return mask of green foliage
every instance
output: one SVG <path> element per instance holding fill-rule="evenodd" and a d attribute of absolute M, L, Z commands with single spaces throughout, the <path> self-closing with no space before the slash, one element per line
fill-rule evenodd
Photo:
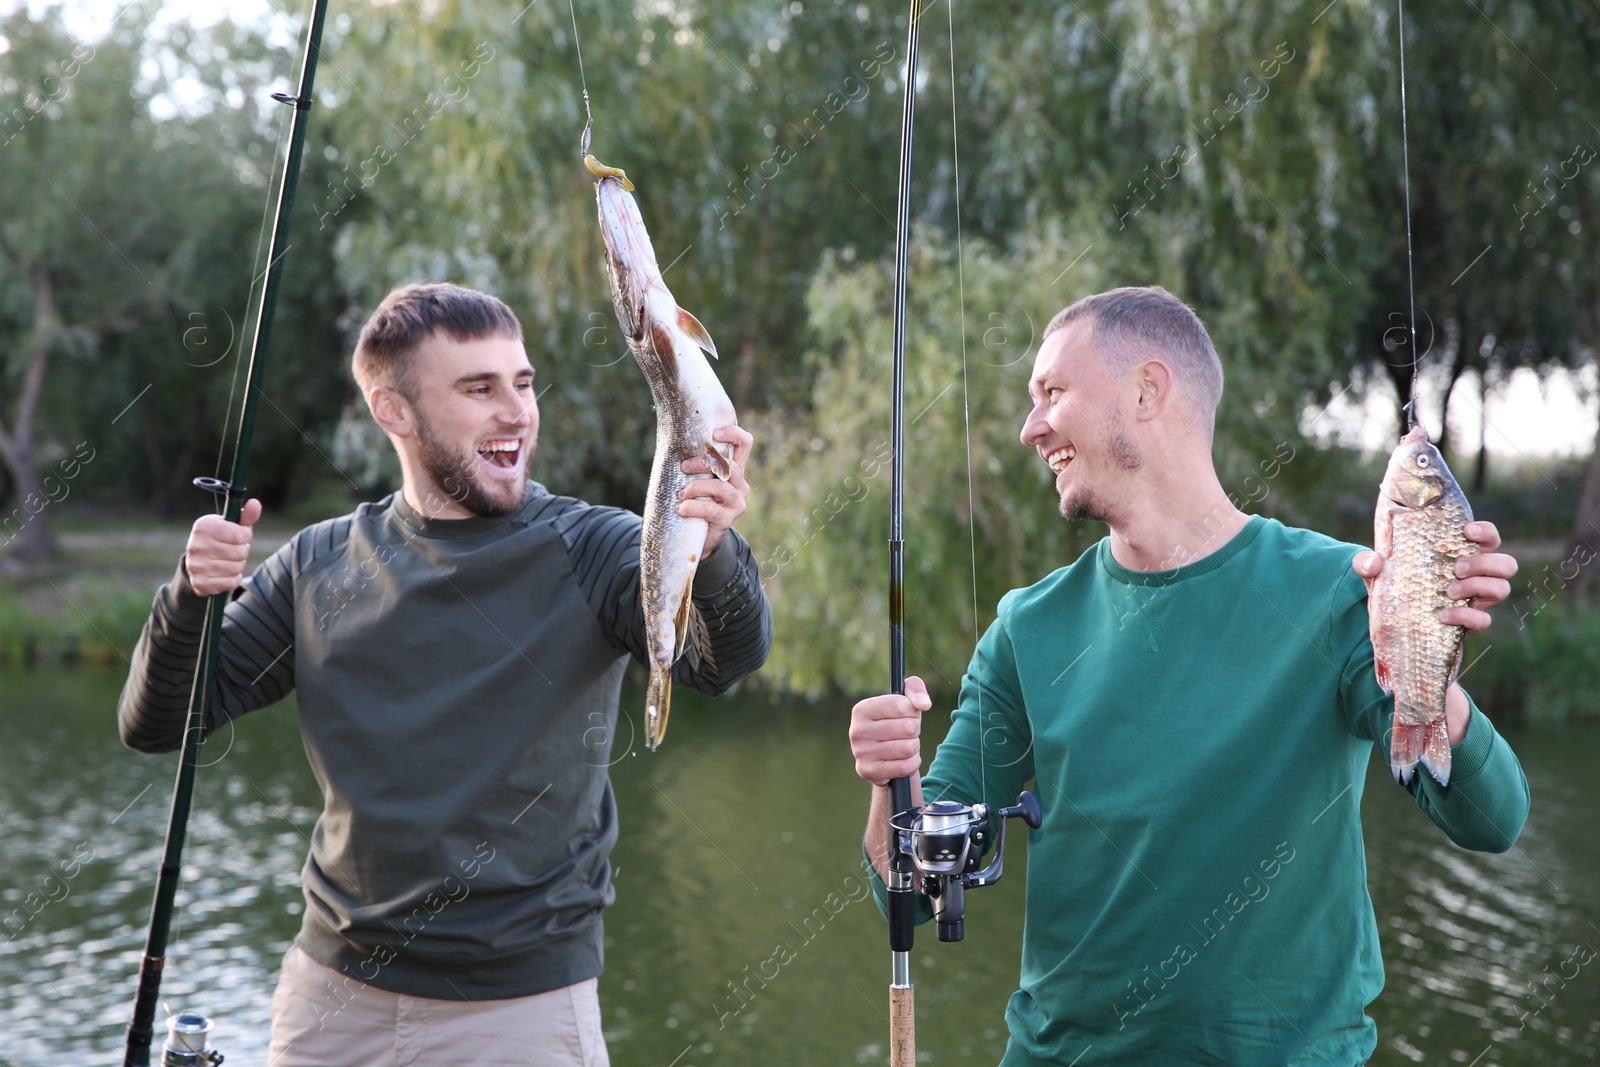
<path fill-rule="evenodd" d="M 45 663 L 83 663 L 124 668 L 150 612 L 151 594 L 111 589 L 78 597 L 69 611 L 65 604 L 48 611 L 30 607 L 26 600 L 13 595 L 11 590 L 0 591 L 0 662 L 32 664 Z"/>
<path fill-rule="evenodd" d="M 670 286 L 719 341 L 720 373 L 758 441 L 749 529 L 786 632 L 768 676 L 807 691 L 870 685 L 882 655 L 890 282 L 905 22 L 901 7 L 826 0 L 708 0 L 672 6 L 596 0 L 577 9 L 583 72 L 567 7 L 440 0 L 337 10 L 330 19 L 252 468 L 251 485 L 276 505 L 335 509 L 340 495 L 385 493 L 398 482 L 390 450 L 353 394 L 345 366 L 355 330 L 391 287 L 445 278 L 498 293 L 519 313 L 539 379 L 542 425 L 537 478 L 599 502 L 641 505 L 653 425 L 647 390 L 613 326 L 588 175 L 577 160 L 587 78 L 596 156 L 629 172 Z M 908 626 L 912 669 L 952 682 L 999 595 L 1072 558 L 1091 534 L 1060 522 L 1042 465 L 1014 441 L 1039 328 L 1071 299 L 1114 285 L 1160 283 L 1196 306 L 1228 370 L 1216 458 L 1224 486 L 1252 509 L 1362 540 L 1377 474 L 1348 453 L 1307 446 L 1317 413 L 1335 393 L 1406 388 L 1405 225 L 1395 25 L 1387 2 L 1351 0 L 1316 10 L 1224 0 L 1023 5 L 979 0 L 925 18 L 915 144 L 908 412 Z M 44 275 L 56 280 L 61 323 L 40 418 L 39 462 L 49 466 L 84 440 L 97 450 L 73 492 L 138 499 L 158 510 L 197 510 L 187 479 L 215 468 L 239 388 L 263 218 L 289 113 L 265 99 L 292 82 L 299 45 L 267 27 L 158 28 L 148 4 L 131 6 L 67 86 L 0 147 L 0 414 L 18 393 Z M 1600 167 L 1577 150 L 1595 146 L 1600 28 L 1572 7 L 1502 1 L 1425 11 L 1408 31 L 1410 166 L 1421 342 L 1447 378 L 1589 360 L 1600 332 L 1600 266 L 1588 245 L 1600 224 Z M 57 8 L 0 18 L 0 92 L 10 113 L 77 49 Z M 1567 508 L 1569 495 L 1512 494 L 1504 510 Z"/>
<path fill-rule="evenodd" d="M 1569 595 L 1557 584 L 1553 592 L 1514 597 L 1489 634 L 1487 646 L 1461 683 L 1490 714 L 1545 723 L 1600 719 L 1596 695 L 1600 690 L 1600 659 L 1593 651 L 1600 646 L 1600 612 Z"/>
<path fill-rule="evenodd" d="M 251 339 L 259 236 L 284 108 L 265 114 L 261 102 L 288 77 L 296 54 L 225 22 L 201 32 L 179 25 L 153 32 L 150 6 L 134 5 L 121 14 L 110 34 L 90 46 L 65 31 L 60 8 L 45 9 L 36 20 L 24 7 L 0 20 L 0 32 L 12 45 L 0 58 L 0 89 L 14 102 L 0 155 L 8 178 L 0 187 L 0 383 L 11 400 L 39 324 L 41 285 L 53 287 L 56 323 L 42 408 L 38 458 L 46 467 L 84 442 L 96 453 L 73 488 L 80 493 L 137 497 L 161 511 L 204 507 L 188 484 L 195 475 L 217 471 L 226 422 L 243 384 L 238 367 Z M 300 445 L 336 416 L 342 393 L 336 291 L 330 284 L 331 248 L 303 226 L 293 236 L 257 436 L 251 485 L 271 502 L 288 495 L 307 453 Z M 35 113 L 28 95 L 49 103 Z"/>
<path fill-rule="evenodd" d="M 1029 406 L 1026 387 L 1044 320 L 1033 309 L 1050 307 L 1063 248 L 1078 247 L 1057 227 L 1003 255 L 982 242 L 966 245 L 963 258 L 933 234 L 918 234 L 910 274 L 906 368 L 906 621 L 908 668 L 935 686 L 953 687 L 1004 590 L 1033 582 L 1074 557 L 1099 532 L 1065 524 L 1059 517 L 1049 471 L 1016 437 Z M 803 641 L 779 641 L 762 677 L 779 686 L 810 693 L 880 684 L 888 628 L 885 578 L 890 485 L 891 271 L 881 261 L 859 261 L 849 248 L 827 259 L 810 289 L 808 305 L 818 344 L 810 354 L 816 382 L 809 407 L 759 421 L 750 477 L 754 490 L 744 528 L 759 557 L 778 632 L 807 635 Z M 1087 258 L 1074 269 L 1093 279 L 1105 268 Z"/>
<path fill-rule="evenodd" d="M 340 271 L 359 308 L 370 308 L 393 286 L 415 280 L 450 280 L 494 291 L 518 312 L 540 380 L 541 444 L 536 474 L 551 485 L 602 501 L 639 506 L 649 467 L 637 444 L 653 435 L 648 393 L 617 332 L 601 261 L 591 179 L 577 153 L 584 114 L 570 12 L 562 5 L 532 5 L 518 13 L 509 33 L 504 6 L 454 0 L 424 10 L 407 4 L 375 8 L 337 24 L 330 50 L 349 77 L 331 85 L 338 102 L 327 112 L 338 157 L 324 188 L 307 194 L 320 225 L 338 234 Z M 679 301 L 706 322 L 724 357 L 719 370 L 742 412 L 794 404 L 808 394 L 802 353 L 805 284 L 825 250 L 852 234 L 876 233 L 875 253 L 893 238 L 880 207 L 894 183 L 895 147 L 876 134 L 894 106 L 886 91 L 900 37 L 891 19 L 855 5 L 724 4 L 653 9 L 608 0 L 584 5 L 577 18 L 594 119 L 593 152 L 631 175 L 661 263 Z M 850 194 L 847 178 L 867 193 Z"/>

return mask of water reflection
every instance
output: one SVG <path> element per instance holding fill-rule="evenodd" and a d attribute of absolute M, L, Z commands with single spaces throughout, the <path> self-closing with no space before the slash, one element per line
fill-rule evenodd
<path fill-rule="evenodd" d="M 886 1062 L 888 956 L 882 922 L 861 881 L 858 853 L 866 790 L 853 776 L 842 736 L 847 708 L 774 703 L 759 695 L 709 703 L 685 694 L 664 749 L 647 754 L 622 731 L 611 754 L 623 829 L 614 862 L 618 904 L 608 915 L 602 1005 L 615 1063 L 685 1067 Z M 1600 866 L 1590 829 L 1600 808 L 1600 730 L 1512 734 L 1534 787 L 1535 809 L 1516 851 L 1498 857 L 1454 849 L 1375 764 L 1364 802 L 1371 886 L 1384 939 L 1389 986 L 1372 1010 L 1381 1031 L 1375 1064 L 1576 1062 L 1600 1056 L 1600 958 L 1581 963 L 1580 945 L 1600 949 Z M 0 1063 L 107 1064 L 119 1059 L 165 824 L 176 757 L 143 757 L 120 748 L 112 717 L 120 676 L 91 673 L 0 673 L 0 722 L 9 771 L 0 781 L 0 896 L 10 938 L 0 940 Z M 291 705 L 250 715 L 227 744 L 210 747 L 199 781 L 162 1000 L 213 1014 L 216 1042 L 236 1065 L 265 1062 L 269 999 L 279 958 L 299 926 L 299 873 L 320 799 L 301 748 Z M 1004 1046 L 1003 1007 L 1018 974 L 1024 852 L 1020 833 L 1006 881 L 971 898 L 966 942 L 944 946 L 920 930 L 916 955 L 919 1043 L 930 1062 L 996 1063 Z"/>
<path fill-rule="evenodd" d="M 1372 1010 L 1381 1034 L 1374 1065 L 1432 1061 L 1480 1065 L 1577 1062 L 1600 1058 L 1600 955 L 1600 892 L 1596 888 L 1600 862 L 1593 846 L 1593 821 L 1600 808 L 1600 782 L 1594 774 L 1600 741 L 1596 731 L 1548 729 L 1507 732 L 1528 776 L 1533 795 L 1532 814 L 1514 850 L 1501 856 L 1468 852 L 1452 847 L 1374 764 L 1364 805 L 1371 894 L 1378 912 L 1388 978 L 1385 993 Z"/>

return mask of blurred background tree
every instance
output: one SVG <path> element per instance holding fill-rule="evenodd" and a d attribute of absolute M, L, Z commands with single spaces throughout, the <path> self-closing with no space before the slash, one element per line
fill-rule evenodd
<path fill-rule="evenodd" d="M 749 529 L 786 627 L 816 640 L 780 644 L 768 675 L 808 692 L 875 679 L 887 476 L 864 477 L 887 431 L 888 285 L 905 26 L 899 7 L 818 0 L 595 1 L 567 7 L 439 0 L 336 8 L 330 18 L 252 479 L 271 506 L 321 514 L 392 490 L 398 474 L 344 370 L 356 329 L 393 285 L 446 278 L 501 294 L 521 316 L 539 380 L 543 428 L 535 475 L 557 490 L 638 508 L 648 473 L 652 420 L 647 391 L 613 326 L 588 176 L 577 159 L 585 77 L 594 113 L 594 153 L 631 174 L 669 284 L 719 341 L 722 378 L 759 440 Z M 1217 456 L 1225 484 L 1250 508 L 1364 540 L 1377 459 L 1328 444 L 1329 405 L 1382 397 L 1398 412 L 1411 397 L 1398 60 L 1392 5 L 1361 0 L 1288 8 L 1226 0 L 1023 5 L 977 0 L 925 18 L 915 146 L 911 415 L 927 405 L 910 438 L 912 638 L 938 672 L 954 677 L 1000 593 L 1069 560 L 1097 531 L 1064 527 L 1030 453 L 1014 444 L 1039 329 L 1077 295 L 1120 284 L 1162 284 L 1193 304 L 1211 328 L 1228 371 Z M 218 466 L 259 273 L 262 223 L 288 114 L 265 98 L 294 77 L 303 10 L 281 5 L 257 24 L 193 27 L 142 1 L 103 35 L 74 40 L 60 8 L 17 8 L 0 20 L 0 165 L 0 518 L 43 497 L 41 479 L 85 441 L 96 455 L 73 482 L 79 498 L 179 515 L 197 508 L 187 480 Z M 1518 370 L 1592 367 L 1600 320 L 1595 270 L 1598 21 L 1580 5 L 1504 1 L 1424 12 L 1406 28 L 1411 190 L 1423 412 L 1475 494 L 1494 495 L 1487 455 L 1505 452 L 1508 477 L 1530 449 L 1486 426 L 1476 441 L 1451 440 L 1448 409 L 1483 408 Z M 1600 528 L 1600 475 L 1591 464 L 1588 491 L 1579 470 L 1542 467 L 1539 537 Z M 50 511 L 41 508 L 8 551 L 12 561 L 48 555 Z"/>

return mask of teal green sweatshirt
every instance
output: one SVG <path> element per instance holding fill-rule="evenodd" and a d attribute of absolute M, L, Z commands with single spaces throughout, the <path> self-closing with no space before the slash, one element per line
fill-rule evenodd
<path fill-rule="evenodd" d="M 1002 1066 L 1142 1064 L 1361 1064 L 1376 1046 L 1376 1026 L 1363 1012 L 1384 984 L 1377 927 L 1368 891 L 1359 811 L 1366 768 L 1374 746 L 1385 760 L 1393 703 L 1375 684 L 1364 585 L 1350 566 L 1358 547 L 1256 517 L 1225 548 L 1178 570 L 1143 574 L 1117 565 L 1105 540 L 1036 585 L 1008 593 L 974 654 L 950 731 L 923 781 L 924 796 L 1009 805 L 1031 780 L 1045 813 L 1042 827 L 1030 833 L 1021 980 L 1005 1012 L 1011 1036 Z M 1418 772 L 1408 788 L 1418 806 L 1460 847 L 1489 851 L 1511 848 L 1528 813 L 1529 793 L 1518 760 L 1475 706 L 1446 789 Z"/>

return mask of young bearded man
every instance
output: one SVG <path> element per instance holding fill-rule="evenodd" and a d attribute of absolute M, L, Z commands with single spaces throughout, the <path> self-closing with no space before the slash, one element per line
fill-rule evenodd
<path fill-rule="evenodd" d="M 1033 403 L 1020 437 L 1053 471 L 1063 517 L 1106 522 L 1110 536 L 1033 586 L 1008 593 L 972 657 L 949 732 L 920 784 L 920 714 L 932 706 L 920 679 L 907 678 L 907 694 L 876 696 L 855 705 L 850 732 L 857 773 L 874 785 L 865 847 L 881 879 L 886 873 L 887 780 L 912 775 L 914 803 L 945 798 L 1006 807 L 1032 779 L 1045 816 L 1030 837 L 1021 981 L 1006 1010 L 1010 1036 L 1003 1067 L 1081 1064 L 1359 1065 L 1376 1047 L 1375 1024 L 1363 1013 L 1384 982 L 1377 928 L 1367 888 L 1359 809 L 1371 751 L 1387 762 L 1393 702 L 1376 684 L 1365 585 L 1382 570 L 1376 554 L 1237 510 L 1222 487 L 1212 463 L 1213 418 L 1222 390 L 1222 368 L 1202 322 L 1163 288 L 1127 288 L 1084 298 L 1058 315 L 1046 330 L 1029 388 Z M 1495 852 L 1511 848 L 1529 811 L 1528 786 L 1513 752 L 1455 684 L 1445 700 L 1453 768 L 1446 788 L 1419 766 L 1406 787 L 1419 807 L 1459 846 Z M 1465 527 L 1482 552 L 1460 561 L 1445 595 L 1474 603 L 1441 612 L 1442 621 L 1482 632 L 1516 568 L 1490 522 Z"/>
<path fill-rule="evenodd" d="M 602 962 L 601 909 L 613 900 L 608 858 L 618 830 L 608 767 L 626 661 L 647 658 L 639 583 L 640 517 L 553 494 L 526 476 L 540 425 L 530 366 L 515 315 L 495 297 L 446 284 L 408 286 L 390 293 L 364 328 L 352 362 L 355 378 L 401 460 L 401 491 L 300 532 L 246 579 L 242 574 L 261 504 L 250 500 L 236 525 L 210 514 L 195 522 L 179 572 L 158 594 L 118 709 L 123 742 L 145 752 L 179 747 L 206 596 L 239 588 L 226 610 L 209 730 L 296 691 L 305 748 L 326 800 L 303 871 L 306 911 L 273 997 L 272 1067 L 342 1067 L 454 1062 L 561 1067 L 607 1064 L 595 989 Z M 715 437 L 734 446 L 733 477 L 691 479 L 678 512 L 707 520 L 709 531 L 692 591 L 691 644 L 673 671 L 676 682 L 717 695 L 764 663 L 772 626 L 751 548 L 731 528 L 746 507 L 750 434 L 727 425 Z M 703 460 L 691 459 L 684 471 L 707 474 Z"/>

